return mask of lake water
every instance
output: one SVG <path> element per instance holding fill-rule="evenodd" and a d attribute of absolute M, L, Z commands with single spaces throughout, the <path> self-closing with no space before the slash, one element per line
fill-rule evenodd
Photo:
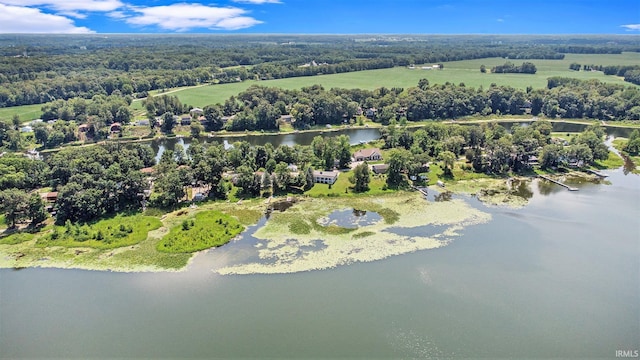
<path fill-rule="evenodd" d="M 493 214 L 490 223 L 468 227 L 459 238 L 442 248 L 326 270 L 283 275 L 220 276 L 211 270 L 251 257 L 254 240 L 248 234 L 241 240 L 198 255 L 186 271 L 178 273 L 118 273 L 49 269 L 0 270 L 0 358 L 114 358 L 127 357 L 214 358 L 263 357 L 471 358 L 615 358 L 615 351 L 640 349 L 640 177 L 617 170 L 608 172 L 611 185 L 579 184 L 577 193 L 533 180 L 531 203 L 523 209 L 488 208 L 469 197 L 467 201 Z"/>
<path fill-rule="evenodd" d="M 238 135 L 210 137 L 212 138 L 202 138 L 201 141 L 209 142 L 216 141 L 224 144 L 225 148 L 229 148 L 235 141 L 248 141 L 252 146 L 271 144 L 275 147 L 282 145 L 310 145 L 315 136 L 330 137 L 336 137 L 342 135 L 348 135 L 353 145 L 363 142 L 367 142 L 379 139 L 380 133 L 378 129 L 374 128 L 350 128 L 333 131 L 319 131 L 279 134 L 255 135 L 238 136 Z M 180 144 L 186 149 L 190 146 L 191 138 L 165 138 L 161 139 L 156 139 L 148 142 L 152 148 L 157 163 L 165 149 L 174 150 L 176 144 Z M 588 125 L 567 122 L 553 122 L 553 132 L 582 132 Z M 619 137 L 628 137 L 633 129 L 613 126 L 606 126 L 605 130 L 608 135 Z M 515 122 L 508 121 L 504 122 L 496 122 L 509 130 L 515 126 L 527 126 L 531 121 Z M 465 126 L 478 124 L 465 123 L 462 121 L 461 125 Z M 411 132 L 419 129 L 419 127 L 410 128 Z"/>

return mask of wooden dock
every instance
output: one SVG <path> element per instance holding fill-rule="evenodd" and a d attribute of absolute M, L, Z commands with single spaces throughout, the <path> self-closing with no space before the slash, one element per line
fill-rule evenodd
<path fill-rule="evenodd" d="M 427 190 L 425 188 L 421 188 L 414 186 L 412 186 L 412 188 L 418 191 L 424 195 L 426 198 L 428 195 Z"/>
<path fill-rule="evenodd" d="M 584 170 L 589 173 L 593 174 L 601 178 L 605 178 L 609 176 L 608 175 L 597 171 L 595 170 L 589 169 Z"/>
<path fill-rule="evenodd" d="M 566 188 L 570 191 L 578 191 L 578 188 L 571 187 L 561 182 L 550 178 L 544 175 L 537 175 L 541 178 L 556 184 Z"/>

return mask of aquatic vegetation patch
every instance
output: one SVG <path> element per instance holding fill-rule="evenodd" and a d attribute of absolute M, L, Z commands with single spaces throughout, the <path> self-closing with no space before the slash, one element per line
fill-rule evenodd
<path fill-rule="evenodd" d="M 236 218 L 218 211 L 204 211 L 197 213 L 194 217 L 183 220 L 179 225 L 172 228 L 168 234 L 164 236 L 157 246 L 158 251 L 173 253 L 191 253 L 209 248 L 223 245 L 242 232 L 244 228 Z"/>
<path fill-rule="evenodd" d="M 260 261 L 242 263 L 215 270 L 221 274 L 254 274 L 289 273 L 331 268 L 356 262 L 366 262 L 378 260 L 397 255 L 444 246 L 453 239 L 467 226 L 486 222 L 490 220 L 490 215 L 473 208 L 460 199 L 447 202 L 427 202 L 416 192 L 399 192 L 392 195 L 348 198 L 315 198 L 306 200 L 295 205 L 286 213 L 274 213 L 266 224 L 255 232 L 253 236 L 261 241 L 256 248 Z M 383 212 L 393 220 L 393 224 L 389 224 L 386 220 L 351 229 L 321 225 L 320 220 L 335 211 L 354 208 L 366 211 L 374 211 L 384 217 Z M 415 228 L 428 225 L 441 226 L 441 231 L 429 236 L 421 235 L 404 235 L 387 231 L 391 228 Z M 291 234 L 290 227 L 300 223 L 300 218 L 312 224 L 309 233 Z"/>
<path fill-rule="evenodd" d="M 112 249 L 136 244 L 146 239 L 149 231 L 154 230 L 162 226 L 161 221 L 154 217 L 144 216 L 139 214 L 131 216 L 119 215 L 113 218 L 101 220 L 91 224 L 72 224 L 68 222 L 63 226 L 55 226 L 52 231 L 39 238 L 36 243 L 39 247 L 59 246 L 68 247 L 84 247 L 100 249 Z"/>
<path fill-rule="evenodd" d="M 376 233 L 372 231 L 364 231 L 362 232 L 356 233 L 352 235 L 352 238 L 355 239 L 362 238 L 375 235 Z"/>
<path fill-rule="evenodd" d="M 289 230 L 290 230 L 292 234 L 308 234 L 311 232 L 312 228 L 310 224 L 306 221 L 302 219 L 296 218 L 289 223 Z"/>
<path fill-rule="evenodd" d="M 514 208 L 521 208 L 527 205 L 529 200 L 533 194 L 529 187 L 531 180 L 528 178 L 513 178 L 509 179 L 489 178 L 474 179 L 454 182 L 447 185 L 447 189 L 455 193 L 465 194 L 474 196 L 487 205 L 504 206 Z"/>
<path fill-rule="evenodd" d="M 0 268 L 20 268 L 33 267 L 78 269 L 129 272 L 142 272 L 175 271 L 185 268 L 192 254 L 173 254 L 161 253 L 156 250 L 156 245 L 165 229 L 160 228 L 151 232 L 149 238 L 135 245 L 112 249 L 100 249 L 85 247 L 78 247 L 50 246 L 46 247 L 36 246 L 37 234 L 32 240 L 13 245 L 0 245 Z"/>

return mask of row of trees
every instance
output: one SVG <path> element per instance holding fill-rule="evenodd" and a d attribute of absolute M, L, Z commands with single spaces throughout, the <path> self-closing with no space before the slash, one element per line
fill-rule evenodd
<path fill-rule="evenodd" d="M 536 74 L 537 70 L 534 64 L 530 62 L 523 62 L 522 65 L 518 66 L 510 62 L 506 62 L 505 64 L 496 66 L 491 69 L 491 73 L 515 73 Z"/>
<path fill-rule="evenodd" d="M 449 119 L 475 115 L 520 115 L 527 113 L 555 118 L 589 118 L 605 120 L 627 119 L 634 120 L 640 119 L 640 91 L 636 88 L 604 83 L 594 80 L 583 80 L 553 77 L 548 80 L 548 89 L 528 89 L 524 91 L 506 86 L 492 86 L 486 89 L 476 89 L 454 84 L 430 85 L 426 79 L 421 80 L 418 87 L 406 89 L 396 89 L 380 88 L 372 91 L 359 89 L 332 89 L 328 91 L 317 85 L 299 90 L 290 90 L 253 86 L 224 103 L 205 108 L 205 114 L 211 130 L 227 129 L 236 131 L 249 130 L 272 130 L 277 128 L 277 119 L 284 114 L 291 114 L 295 119 L 294 127 L 300 129 L 327 124 L 339 124 L 351 121 L 356 114 L 365 113 L 370 109 L 376 109 L 370 116 L 377 122 L 388 124 L 393 120 L 418 121 L 428 119 Z M 221 119 L 225 116 L 236 115 L 235 119 L 225 125 Z"/>

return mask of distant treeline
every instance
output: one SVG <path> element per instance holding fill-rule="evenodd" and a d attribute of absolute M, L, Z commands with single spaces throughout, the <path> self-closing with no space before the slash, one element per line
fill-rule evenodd
<path fill-rule="evenodd" d="M 353 122 L 354 116 L 361 114 L 383 124 L 401 120 L 416 121 L 428 119 L 451 119 L 476 115 L 521 115 L 527 113 L 555 118 L 587 118 L 605 120 L 640 120 L 640 92 L 637 88 L 604 83 L 594 80 L 583 81 L 575 78 L 549 78 L 548 88 L 524 91 L 506 86 L 493 86 L 486 89 L 477 89 L 455 84 L 431 85 L 423 78 L 418 87 L 406 89 L 398 88 L 380 88 L 372 91 L 359 89 L 336 89 L 326 90 L 318 85 L 297 90 L 290 90 L 253 86 L 222 104 L 207 106 L 204 110 L 207 121 L 217 125 L 207 129 L 212 130 L 228 129 L 233 131 L 278 129 L 280 115 L 291 114 L 295 119 L 294 128 L 306 129 L 319 125 Z M 221 119 L 223 115 L 236 116 L 225 124 Z"/>
<path fill-rule="evenodd" d="M 225 83 L 243 81 L 247 79 L 270 79 L 338 73 L 460 60 L 500 57 L 511 59 L 563 59 L 565 52 L 590 53 L 615 53 L 640 50 L 633 38 L 618 37 L 569 38 L 482 36 L 465 37 L 447 36 L 377 36 L 373 38 L 365 36 L 266 36 L 258 35 L 236 36 L 84 36 L 0 35 L 0 107 L 45 103 L 52 100 L 79 97 L 89 99 L 96 95 L 129 95 L 142 98 L 151 90 L 208 83 Z M 616 45 L 607 45 L 607 40 L 615 39 Z"/>
<path fill-rule="evenodd" d="M 579 71 L 581 68 L 585 71 L 602 71 L 606 75 L 614 75 L 624 77 L 624 81 L 626 81 L 640 86 L 640 65 L 611 65 L 607 66 L 599 65 L 583 65 L 576 63 L 572 63 L 569 68 L 572 70 Z"/>

